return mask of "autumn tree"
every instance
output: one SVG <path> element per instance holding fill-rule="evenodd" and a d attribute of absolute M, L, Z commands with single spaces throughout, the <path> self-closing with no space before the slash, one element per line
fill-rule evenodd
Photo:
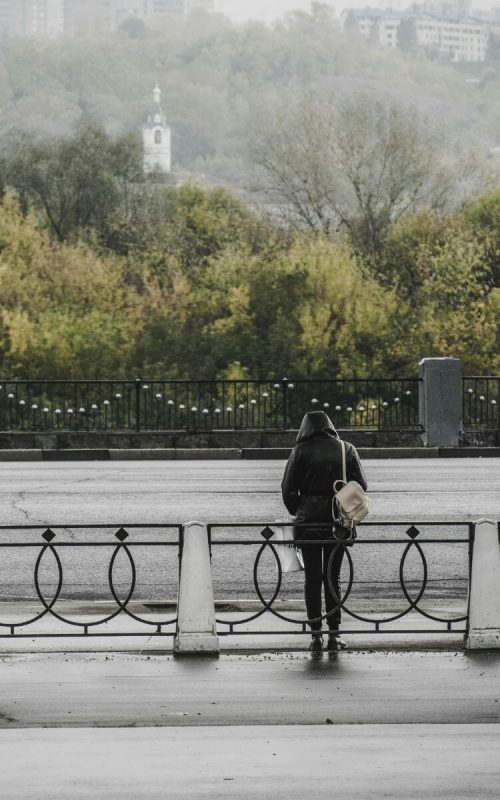
<path fill-rule="evenodd" d="M 430 130 L 414 108 L 361 97 L 335 106 L 310 99 L 304 100 L 292 109 L 274 117 L 253 146 L 252 151 L 262 177 L 262 186 L 269 196 L 298 226 L 327 233 L 338 227 L 345 228 L 356 246 L 377 264 L 384 237 L 391 224 L 423 205 L 442 207 L 449 199 L 454 179 L 443 156 L 437 134 Z"/>
<path fill-rule="evenodd" d="M 415 21 L 412 17 L 404 17 L 400 22 L 397 31 L 397 43 L 399 48 L 404 52 L 408 54 L 414 54 L 416 51 L 418 43 L 417 32 Z"/>
<path fill-rule="evenodd" d="M 142 151 L 137 136 L 124 136 L 114 139 L 108 136 L 102 128 L 90 123 L 82 123 L 73 135 L 60 139 L 37 140 L 33 135 L 20 131 L 15 132 L 4 144 L 0 164 L 0 176 L 3 185 L 16 193 L 24 210 L 33 207 L 42 212 L 48 227 L 60 242 L 68 239 L 85 229 L 93 228 L 101 235 L 105 235 L 108 221 L 119 204 L 127 185 L 142 179 Z"/>

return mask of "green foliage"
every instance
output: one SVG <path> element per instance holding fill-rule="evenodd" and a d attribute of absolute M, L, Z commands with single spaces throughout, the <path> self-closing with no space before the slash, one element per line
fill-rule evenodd
<path fill-rule="evenodd" d="M 415 53 L 417 46 L 417 41 L 418 41 L 415 21 L 410 17 L 408 18 L 403 18 L 398 26 L 397 35 L 397 42 L 400 49 L 406 53 Z"/>
<path fill-rule="evenodd" d="M 500 289 L 500 190 L 496 190 L 482 197 L 464 209 L 464 216 L 480 239 L 484 247 L 491 272 L 491 285 Z"/>
<path fill-rule="evenodd" d="M 499 254 L 493 239 L 487 232 L 488 224 L 492 224 L 496 204 L 493 198 L 486 198 L 463 212 L 445 215 L 427 211 L 400 222 L 392 228 L 387 239 L 385 249 L 385 280 L 394 286 L 397 293 L 410 307 L 408 319 L 415 320 L 415 342 L 421 357 L 435 355 L 461 357 L 469 373 L 496 374 L 500 369 L 500 354 L 498 302 L 498 289 L 493 289 Z"/>
<path fill-rule="evenodd" d="M 490 32 L 488 38 L 488 42 L 486 56 L 486 60 L 489 62 L 500 63 L 500 38 L 497 33 Z"/>
<path fill-rule="evenodd" d="M 93 228 L 104 235 L 108 218 L 119 204 L 124 184 L 139 180 L 142 175 L 142 149 L 135 136 L 126 136 L 113 140 L 101 129 L 92 124 L 82 124 L 73 136 L 61 139 L 37 141 L 33 135 L 18 131 L 4 144 L 0 168 L 2 183 L 18 193 L 22 208 L 27 209 L 30 204 L 43 211 L 48 227 L 60 242 L 80 233 L 83 229 Z"/>
<path fill-rule="evenodd" d="M 79 378 L 127 377 L 139 374 L 151 377 L 313 377 L 394 376 L 414 373 L 418 358 L 431 355 L 461 356 L 467 370 L 479 373 L 500 370 L 499 341 L 500 290 L 492 285 L 496 200 L 489 197 L 460 213 L 419 212 L 390 227 L 383 254 L 383 276 L 375 277 L 362 257 L 342 237 L 286 232 L 269 221 L 261 220 L 221 189 L 206 191 L 188 184 L 177 189 L 163 186 L 151 199 L 166 211 L 152 220 L 148 231 L 134 238 L 139 228 L 129 227 L 127 251 L 117 254 L 85 241 L 58 242 L 45 228 L 38 212 L 21 213 L 17 200 L 7 194 L 0 206 L 0 355 L 2 374 L 14 377 Z"/>
<path fill-rule="evenodd" d="M 127 362 L 134 345 L 134 339 L 142 324 L 141 299 L 131 286 L 126 264 L 109 257 L 100 259 L 84 244 L 68 245 L 52 241 L 32 213 L 23 218 L 13 198 L 6 198 L 0 209 L 0 347 L 3 374 L 53 378 L 67 378 L 89 376 L 97 378 L 112 374 L 127 375 Z"/>
<path fill-rule="evenodd" d="M 11 377 L 88 378 L 146 375 L 153 377 L 340 377 L 413 374 L 419 358 L 430 355 L 459 355 L 470 372 L 497 372 L 500 368 L 500 193 L 456 190 L 449 164 L 468 172 L 467 160 L 447 144 L 446 128 L 456 142 L 484 149 L 497 144 L 500 116 L 497 40 L 490 40 L 490 64 L 479 83 L 467 82 L 459 69 L 412 56 L 412 30 L 400 30 L 400 51 L 365 41 L 352 24 L 344 35 L 329 8 L 315 3 L 310 14 L 296 12 L 277 24 L 233 26 L 219 15 L 144 24 L 131 20 L 114 33 L 43 42 L 7 39 L 0 55 L 1 148 L 0 259 L 0 358 L 2 373 Z M 209 182 L 248 190 L 258 143 L 267 132 L 265 155 L 273 176 L 272 220 L 252 211 L 224 189 L 203 189 L 193 181 L 177 187 L 159 176 L 142 177 L 139 131 L 155 81 L 161 84 L 165 111 L 173 134 L 174 168 Z M 294 226 L 277 221 L 277 197 L 282 210 L 294 209 Z M 434 133 L 432 114 L 442 122 L 442 139 Z M 494 161 L 488 161 L 491 185 L 495 186 Z M 412 97 L 412 108 L 405 108 L 400 99 Z"/>

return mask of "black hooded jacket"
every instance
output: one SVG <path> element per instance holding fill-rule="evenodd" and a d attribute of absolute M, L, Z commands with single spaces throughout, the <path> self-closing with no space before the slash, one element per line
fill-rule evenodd
<path fill-rule="evenodd" d="M 286 466 L 281 488 L 284 503 L 290 514 L 295 515 L 298 522 L 332 522 L 331 505 L 334 481 L 342 479 L 342 451 L 339 436 L 327 414 L 322 411 L 314 411 L 305 415 L 297 437 L 297 443 L 290 456 Z M 346 442 L 346 464 L 347 480 L 356 480 L 366 491 L 367 482 L 356 450 L 352 444 Z"/>

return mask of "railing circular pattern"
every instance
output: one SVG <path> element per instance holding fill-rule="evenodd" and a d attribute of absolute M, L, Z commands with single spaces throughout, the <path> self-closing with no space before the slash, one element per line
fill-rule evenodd
<path fill-rule="evenodd" d="M 413 611 L 428 619 L 448 626 L 467 621 L 467 614 L 461 616 L 449 618 L 437 616 L 423 609 L 419 604 L 424 596 L 428 583 L 428 566 L 426 557 L 422 547 L 415 539 L 421 533 L 416 526 L 412 525 L 405 532 L 411 539 L 405 546 L 399 565 L 399 581 L 402 593 L 408 605 L 396 614 L 378 618 L 373 616 L 367 617 L 354 611 L 347 603 L 354 584 L 354 563 L 350 550 L 353 545 L 337 541 L 330 553 L 326 570 L 329 589 L 337 604 L 333 609 L 313 619 L 287 616 L 273 607 L 279 596 L 283 581 L 283 572 L 276 546 L 271 540 L 273 533 L 267 525 L 260 533 L 266 540 L 260 544 L 253 566 L 253 581 L 256 594 L 263 607 L 257 612 L 235 621 L 217 617 L 217 624 L 228 625 L 233 628 L 250 623 L 268 612 L 285 622 L 305 626 L 324 621 L 341 610 L 354 619 L 373 625 L 376 631 L 381 625 L 386 625 L 404 617 Z M 259 582 L 258 570 L 259 564 L 267 549 L 271 552 L 275 560 L 277 571 L 276 583 L 270 600 L 266 600 Z M 422 565 L 422 582 L 413 600 L 410 591 L 406 584 L 405 575 L 405 565 L 412 548 L 419 554 Z M 341 597 L 337 595 L 332 578 L 332 565 L 339 548 L 344 548 L 349 571 L 346 588 Z M 309 542 L 306 546 L 323 546 L 332 544 L 332 540 L 319 540 L 315 542 Z M 383 544 L 390 544 L 389 539 Z"/>
<path fill-rule="evenodd" d="M 21 621 L 0 621 L 0 628 L 14 630 L 26 627 L 39 621 L 48 614 L 64 624 L 87 631 L 106 624 L 122 614 L 144 625 L 157 631 L 165 627 L 176 625 L 178 617 L 154 620 L 148 620 L 131 611 L 127 606 L 133 599 L 137 583 L 137 568 L 130 548 L 125 542 L 129 535 L 122 526 L 114 535 L 118 540 L 117 544 L 108 544 L 113 548 L 107 572 L 110 593 L 117 606 L 116 610 L 93 621 L 80 622 L 69 618 L 58 612 L 55 608 L 56 604 L 60 597 L 64 583 L 64 573 L 62 563 L 54 541 L 56 534 L 49 528 L 41 535 L 45 541 L 36 559 L 33 576 L 35 592 L 44 609 L 37 614 Z M 113 576 L 116 560 L 120 553 L 124 553 L 130 566 L 131 574 L 131 581 L 124 600 L 120 600 L 116 590 Z M 52 598 L 46 598 L 41 586 L 40 577 L 40 569 L 47 553 L 52 555 L 57 572 L 57 579 Z"/>

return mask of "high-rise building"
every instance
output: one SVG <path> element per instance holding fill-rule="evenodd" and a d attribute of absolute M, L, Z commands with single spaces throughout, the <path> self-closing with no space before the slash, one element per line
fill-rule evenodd
<path fill-rule="evenodd" d="M 115 30 L 128 18 L 133 17 L 143 20 L 165 14 L 171 14 L 181 16 L 186 13 L 187 0 L 65 0 L 65 10 L 66 30 L 70 32 L 87 29 L 101 30 Z M 205 0 L 197 0 L 201 3 Z"/>
<path fill-rule="evenodd" d="M 0 0 L 0 36 L 5 36 L 9 34 L 12 30 L 13 18 L 12 7 L 12 3 L 8 0 Z"/>
<path fill-rule="evenodd" d="M 14 30 L 25 36 L 41 37 L 54 36 L 64 32 L 64 0 L 17 0 L 17 5 L 20 13 L 14 12 L 15 25 Z"/>
<path fill-rule="evenodd" d="M 169 14 L 180 16 L 188 14 L 197 9 L 214 11 L 214 0 L 0 0 L 0 36 L 16 35 L 40 37 L 53 36 L 65 31 L 71 33 L 82 31 L 104 31 L 115 30 L 128 18 L 133 17 L 144 20 L 158 15 Z"/>
<path fill-rule="evenodd" d="M 96 31 L 109 30 L 112 26 L 112 0 L 65 0 L 64 8 L 65 28 L 67 32 L 74 33 L 87 30 L 92 31 Z"/>
<path fill-rule="evenodd" d="M 0 35 L 41 36 L 54 36 L 64 32 L 64 0 L 0 0 Z"/>

